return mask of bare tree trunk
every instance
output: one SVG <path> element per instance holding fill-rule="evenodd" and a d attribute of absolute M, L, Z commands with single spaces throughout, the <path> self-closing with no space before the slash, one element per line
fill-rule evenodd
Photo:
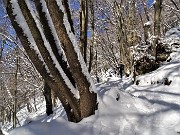
<path fill-rule="evenodd" d="M 175 6 L 178 11 L 179 9 L 179 8 L 175 1 L 174 0 L 170 0 L 174 5 Z"/>
<path fill-rule="evenodd" d="M 19 67 L 19 55 L 18 48 L 16 48 L 17 57 L 16 60 L 16 66 L 15 81 L 15 85 L 14 94 L 14 98 L 13 113 L 13 128 L 15 128 L 17 123 L 16 119 L 17 107 L 17 91 L 18 85 L 17 87 L 18 83 L 18 79 Z"/>
<path fill-rule="evenodd" d="M 36 50 L 33 50 L 28 40 L 28 39 L 23 30 L 15 20 L 15 15 L 13 15 L 12 5 L 9 0 L 8 0 L 7 7 L 7 12 L 11 20 L 12 24 L 15 29 L 17 34 L 29 57 L 35 66 L 38 71 L 51 88 L 53 90 L 54 90 L 58 97 L 62 103 L 63 107 L 64 107 L 68 117 L 69 119 L 71 111 L 69 107 L 65 107 L 67 106 L 66 98 L 67 99 L 71 106 L 73 110 L 74 116 L 76 120 L 76 121 L 80 121 L 80 112 L 78 108 L 79 108 L 76 100 L 70 91 L 70 90 L 66 85 L 62 79 L 58 77 L 60 79 L 56 82 L 54 81 L 55 79 L 51 77 L 46 68 L 43 62 L 36 53 Z M 25 14 L 26 17 L 31 17 L 30 13 L 27 10 L 27 6 L 25 11 L 22 10 L 24 14 Z M 37 25 L 33 22 L 30 23 L 31 27 L 33 27 Z M 39 39 L 40 33 L 36 34 L 36 38 L 39 38 L 36 40 L 40 40 Z M 39 41 L 37 44 L 42 47 L 43 47 L 43 44 Z M 30 18 L 31 19 L 27 18 L 27 20 L 31 21 L 34 19 Z M 60 73 L 53 73 L 57 75 Z M 44 52 L 45 55 L 48 52 Z M 53 69 L 51 70 L 55 71 L 57 70 Z M 48 59 L 50 58 L 47 55 Z M 28 13 L 29 14 L 26 14 L 24 13 Z M 54 64 L 50 65 L 53 66 Z M 21 3 L 22 1 L 19 3 Z M 39 50 L 41 50 L 40 48 Z"/>
<path fill-rule="evenodd" d="M 36 91 L 34 89 L 33 94 L 34 98 L 33 96 L 34 103 L 34 107 L 35 111 L 37 111 L 36 102 Z"/>
<path fill-rule="evenodd" d="M 148 11 L 145 0 L 141 0 L 141 2 L 143 5 L 144 10 L 146 17 L 147 21 L 150 21 L 150 19 Z"/>
<path fill-rule="evenodd" d="M 2 79 L 0 85 L 1 83 L 1 90 L 0 88 L 1 93 L 0 93 L 2 97 L 1 98 L 2 103 L 1 101 L 2 104 L 1 113 L 2 122 L 2 125 L 4 125 L 5 121 L 5 104 L 3 98 L 3 92 L 2 94 L 3 90 L 3 84 Z M 3 77 L 1 76 L 0 76 L 1 79 Z"/>
<path fill-rule="evenodd" d="M 3 108 L 2 113 L 2 125 L 6 124 L 5 123 L 5 110 Z"/>
<path fill-rule="evenodd" d="M 122 3 L 120 5 L 116 0 L 114 3 L 114 10 L 116 11 L 114 11 L 117 18 L 117 29 L 116 33 L 117 37 L 117 41 L 120 49 L 120 61 L 124 66 L 124 70 L 127 76 L 129 76 L 132 72 L 132 68 L 131 70 L 132 65 L 131 63 L 132 59 L 132 55 L 130 49 L 129 49 L 131 44 L 129 43 L 133 42 L 131 40 L 131 34 L 128 33 L 128 29 L 130 29 L 131 25 L 131 21 L 133 20 L 130 20 L 131 13 L 130 12 L 127 18 L 123 18 L 123 9 L 124 11 Z M 128 3 L 127 1 L 126 3 Z"/>
<path fill-rule="evenodd" d="M 65 11 L 67 15 L 68 20 L 72 31 L 75 35 L 75 33 L 73 25 L 73 20 L 71 18 L 71 14 L 68 2 L 68 0 L 62 0 L 63 6 L 64 4 Z"/>
<path fill-rule="evenodd" d="M 81 4 L 80 19 L 80 44 L 81 52 L 84 58 L 85 63 L 87 63 L 87 38 L 88 22 L 88 0 L 81 0 Z"/>
<path fill-rule="evenodd" d="M 57 42 L 52 33 L 53 33 L 53 32 L 50 27 L 48 23 L 49 19 L 48 21 L 47 18 L 44 12 L 43 11 L 42 7 L 42 3 L 39 3 L 41 2 L 37 0 L 36 2 L 35 0 L 35 4 L 39 14 L 41 23 L 43 26 L 44 33 L 46 37 L 49 42 L 53 52 L 55 56 L 62 68 L 66 75 L 73 85 L 75 88 L 75 83 L 74 78 L 73 78 L 69 68 L 67 64 L 67 60 L 66 62 L 63 58 L 64 57 L 62 51 L 60 54 L 58 47 L 59 45 L 55 42 Z M 68 19 L 71 23 L 70 22 L 71 30 L 72 28 L 74 32 L 72 21 L 71 18 L 69 11 L 70 13 L 69 6 L 66 4 L 68 4 L 66 0 L 64 3 L 65 7 L 69 9 L 66 9 L 66 12 L 68 12 Z"/>
<path fill-rule="evenodd" d="M 76 81 L 77 87 L 79 91 L 80 95 L 80 106 L 81 118 L 83 118 L 91 115 L 94 114 L 96 106 L 96 97 L 97 95 L 91 90 L 90 83 L 87 78 L 82 71 L 82 66 L 79 60 L 78 61 L 78 57 L 81 57 L 80 54 L 77 54 L 74 47 L 73 48 L 73 44 L 68 35 L 64 24 L 64 19 L 63 21 L 64 14 L 59 8 L 55 0 L 45 0 L 51 17 L 53 22 L 58 36 L 62 46 L 65 52 L 70 68 L 73 77 Z"/>
<path fill-rule="evenodd" d="M 45 98 L 46 104 L 46 113 L 49 117 L 50 114 L 53 114 L 52 105 L 51 91 L 51 90 L 47 83 L 45 81 L 44 83 L 44 92 L 43 93 Z"/>
<path fill-rule="evenodd" d="M 93 56 L 94 52 L 93 54 L 94 39 L 95 34 L 94 33 L 95 28 L 94 23 L 95 23 L 94 20 L 94 0 L 90 0 L 90 4 L 91 18 L 91 34 L 92 32 L 91 37 L 90 52 L 89 65 L 88 69 L 89 73 L 91 72 L 93 60 Z"/>
<path fill-rule="evenodd" d="M 4 47 L 4 41 L 1 45 L 0 52 L 0 64 L 2 59 Z"/>
<path fill-rule="evenodd" d="M 143 22 L 144 35 L 144 42 L 145 40 L 146 44 L 149 44 L 149 40 L 148 42 L 149 38 L 149 34 L 147 33 L 152 33 L 151 29 L 149 28 L 151 27 L 148 22 L 148 24 L 144 24 Z M 146 18 L 146 19 L 149 23 L 151 21 L 150 18 L 147 6 L 145 0 L 141 0 L 141 1 L 143 5 L 144 11 Z M 142 20 L 141 18 L 142 22 L 144 21 Z"/>
<path fill-rule="evenodd" d="M 152 50 L 152 54 L 155 58 L 156 61 L 157 56 L 156 49 L 159 39 L 160 35 L 160 31 L 161 25 L 160 27 L 161 19 L 161 13 L 163 0 L 156 0 L 155 4 L 154 5 L 154 13 L 155 11 L 154 16 L 154 35 L 155 37 L 153 43 Z"/>
<path fill-rule="evenodd" d="M 98 76 L 98 52 L 97 45 L 96 45 L 95 58 L 95 74 L 97 83 L 101 82 L 100 81 L 99 77 Z"/>
<path fill-rule="evenodd" d="M 32 111 L 30 105 L 30 103 L 28 103 L 26 104 L 28 112 L 31 113 Z"/>
<path fill-rule="evenodd" d="M 53 107 L 56 107 L 57 105 L 56 101 L 57 97 L 57 95 L 53 92 L 55 91 L 51 91 L 52 103 Z"/>
<path fill-rule="evenodd" d="M 69 31 L 66 31 L 66 27 L 65 27 L 63 18 L 65 14 L 59 9 L 58 3 L 54 0 L 46 0 L 47 7 L 49 11 L 50 15 L 63 49 L 66 55 L 67 60 L 70 67 L 71 74 L 76 82 L 77 89 L 79 90 L 80 96 L 80 100 L 77 100 L 71 92 L 71 88 L 73 88 L 66 78 L 63 78 L 64 74 L 60 67 L 56 69 L 56 65 L 54 63 L 61 65 L 61 61 L 55 61 L 54 56 L 58 59 L 56 53 L 58 54 L 56 48 L 53 48 L 51 44 L 52 52 L 49 52 L 49 49 L 46 48 L 44 42 L 47 42 L 43 38 L 40 31 L 41 28 L 38 27 L 25 2 L 26 1 L 19 0 L 18 3 L 22 12 L 29 29 L 36 44 L 34 45 L 39 49 L 39 53 L 34 49 L 30 43 L 26 34 L 23 30 L 23 26 L 19 25 L 15 20 L 15 16 L 13 12 L 13 8 L 19 8 L 17 7 L 12 7 L 13 3 L 10 3 L 10 0 L 8 0 L 7 12 L 10 17 L 12 24 L 16 31 L 19 37 L 21 42 L 25 49 L 29 57 L 34 64 L 36 68 L 50 87 L 57 95 L 65 109 L 69 120 L 77 122 L 86 117 L 94 114 L 96 107 L 96 95 L 92 89 L 92 85 L 88 79 L 86 74 L 82 71 L 84 67 L 82 69 L 82 60 L 80 63 L 79 59 L 81 55 L 77 54 L 74 47 L 72 42 L 68 34 Z M 40 22 L 45 26 L 44 21 Z M 42 59 L 38 57 L 41 55 Z M 52 57 L 53 54 L 53 59 Z"/>

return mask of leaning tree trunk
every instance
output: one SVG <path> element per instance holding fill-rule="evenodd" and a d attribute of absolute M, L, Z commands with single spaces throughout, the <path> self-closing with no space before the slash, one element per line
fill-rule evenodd
<path fill-rule="evenodd" d="M 93 84 L 88 80 L 88 76 L 83 73 L 84 72 L 88 72 L 87 69 L 82 66 L 86 64 L 84 63 L 81 55 L 77 50 L 78 49 L 77 46 L 69 36 L 74 36 L 74 35 L 71 31 L 67 31 L 66 27 L 68 27 L 63 24 L 66 24 L 63 19 L 65 15 L 58 5 L 63 4 L 59 1 L 61 3 L 57 3 L 56 0 L 45 0 L 48 9 L 53 22 L 59 39 L 61 43 L 63 49 L 66 55 L 67 60 L 69 64 L 72 75 L 76 82 L 76 84 L 80 94 L 80 99 L 79 104 L 80 106 L 81 118 L 83 118 L 91 115 L 94 114 L 96 107 L 96 93 L 93 92 Z M 82 70 L 86 70 L 87 71 L 82 71 Z"/>
<path fill-rule="evenodd" d="M 74 78 L 73 78 L 69 68 L 67 64 L 67 60 L 66 62 L 65 59 L 63 55 L 63 51 L 62 50 L 57 42 L 57 37 L 55 38 L 56 35 L 53 35 L 53 33 L 50 26 L 49 27 L 48 21 L 49 21 L 46 16 L 45 12 L 43 12 L 42 2 L 41 4 L 40 1 L 36 0 L 35 3 L 37 10 L 38 11 L 41 23 L 43 26 L 44 34 L 49 42 L 53 52 L 60 65 L 68 78 L 74 87 L 75 87 L 75 83 Z M 74 32 L 73 25 L 73 23 L 70 16 L 70 13 L 68 15 L 68 21 L 72 22 L 70 23 L 71 29 L 73 29 Z M 65 2 L 64 3 L 65 7 L 69 9 L 66 10 L 67 13 L 69 11 L 70 12 L 68 5 L 67 4 L 69 3 Z"/>
<path fill-rule="evenodd" d="M 32 46 L 28 38 L 28 36 L 23 29 L 25 28 L 18 23 L 20 22 L 15 21 L 17 17 L 21 17 L 21 15 L 16 15 L 18 14 L 14 13 L 14 10 L 20 10 L 17 6 L 16 8 L 9 0 L 7 2 L 7 12 L 9 16 L 13 26 L 23 46 L 32 62 L 35 66 L 37 70 L 48 84 L 52 90 L 54 90 L 58 97 L 62 103 L 62 104 L 65 109 L 67 116 L 70 119 L 68 120 L 72 120 L 71 117 L 72 116 L 71 112 L 71 108 L 73 109 L 75 119 L 77 119 L 74 121 L 81 121 L 79 108 L 77 102 L 77 101 L 74 97 L 65 83 L 61 77 L 60 79 L 58 75 L 58 79 L 56 79 L 47 71 L 47 67 L 44 62 L 40 57 L 40 54 L 37 54 L 37 51 L 34 46 L 34 48 L 32 48 Z M 22 6 L 22 7 L 26 7 L 26 9 L 22 10 L 25 15 L 23 16 L 30 17 L 31 17 L 31 15 L 26 6 Z M 51 72 L 57 75 L 56 76 L 59 74 L 54 66 L 54 65 L 51 60 L 51 63 L 49 64 L 54 72 Z M 37 44 L 41 47 L 44 47 L 43 42 L 41 39 L 41 44 L 38 40 Z M 33 27 L 36 26 L 35 22 L 31 22 L 30 24 L 31 28 L 35 28 Z M 35 36 L 39 41 L 40 32 Z M 43 54 L 45 55 L 48 54 L 47 49 Z M 27 18 L 27 20 L 32 21 L 34 20 L 31 18 Z M 50 56 L 46 56 L 47 60 L 51 57 Z M 70 109 L 69 106 L 66 101 L 71 105 L 71 107 Z M 24 19 L 23 22 L 26 22 Z M 42 49 L 42 50 L 46 50 L 43 48 Z M 13 10 L 13 7 L 14 8 L 16 9 Z M 41 48 L 39 49 L 40 51 L 41 49 Z M 25 3 L 20 3 L 23 4 Z M 27 14 L 24 13 L 29 13 Z"/>
<path fill-rule="evenodd" d="M 68 0 L 62 0 L 62 4 L 64 5 L 65 12 L 67 15 L 68 20 L 71 28 L 71 30 L 75 35 L 75 31 L 73 25 L 73 20 L 71 18 L 71 14 L 68 2 Z"/>
<path fill-rule="evenodd" d="M 70 69 L 72 75 L 75 81 L 78 91 L 79 89 L 80 100 L 76 99 L 71 91 L 75 89 L 72 83 L 64 72 L 65 68 L 62 68 L 61 59 L 58 60 L 58 56 L 62 56 L 62 54 L 58 54 L 57 51 L 58 48 L 53 48 L 53 45 L 49 45 L 55 41 L 50 42 L 49 38 L 46 32 L 38 25 L 37 18 L 34 17 L 28 8 L 27 3 L 23 0 L 16 2 L 12 2 L 12 3 L 8 0 L 7 7 L 7 12 L 10 17 L 12 24 L 16 31 L 19 37 L 21 42 L 34 65 L 39 72 L 50 87 L 57 95 L 65 109 L 69 120 L 77 122 L 83 118 L 94 114 L 96 106 L 96 93 L 93 92 L 93 84 L 90 80 L 89 74 L 86 74 L 87 71 L 86 67 L 84 68 L 85 63 L 83 61 L 80 53 L 77 52 L 76 42 L 73 42 L 71 38 L 75 35 L 71 32 L 65 28 L 69 26 L 64 25 L 63 17 L 67 15 L 63 11 L 59 6 L 58 4 L 62 5 L 61 1 L 49 0 L 45 0 L 44 6 L 46 3 L 49 13 L 45 12 L 47 18 L 50 14 L 50 18 L 52 19 L 52 24 L 48 23 L 48 24 L 52 32 L 52 25 L 55 27 L 56 31 L 55 31 L 61 43 L 61 45 L 65 53 Z M 47 25 L 44 21 L 40 20 L 43 26 Z M 21 11 L 17 15 L 17 10 Z M 47 43 L 46 37 L 49 41 Z M 68 21 L 66 23 L 70 24 Z M 52 36 L 55 38 L 55 35 Z M 21 20 L 18 19 L 21 18 Z"/>

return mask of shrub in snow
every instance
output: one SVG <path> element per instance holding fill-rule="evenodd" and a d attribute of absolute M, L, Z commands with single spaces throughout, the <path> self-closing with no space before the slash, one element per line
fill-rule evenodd
<path fill-rule="evenodd" d="M 164 85 L 170 85 L 172 81 L 172 80 L 167 79 L 169 78 L 164 78 Z"/>

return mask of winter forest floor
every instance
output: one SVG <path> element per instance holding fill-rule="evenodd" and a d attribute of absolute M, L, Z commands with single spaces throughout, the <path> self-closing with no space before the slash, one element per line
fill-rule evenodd
<path fill-rule="evenodd" d="M 89 117 L 84 119 L 78 123 L 74 123 L 68 122 L 64 111 L 61 105 L 54 109 L 54 113 L 50 116 L 46 116 L 45 111 L 45 102 L 42 102 L 42 99 L 39 99 L 40 103 L 37 108 L 38 108 L 38 112 L 33 112 L 27 116 L 27 109 L 22 109 L 17 115 L 18 119 L 19 119 L 22 126 L 11 130 L 11 126 L 7 124 L 2 127 L 3 133 L 6 135 L 176 135 L 180 134 L 180 49 L 175 49 L 176 51 L 172 53 L 169 58 L 171 62 L 164 62 L 158 69 L 154 71 L 141 76 L 137 76 L 135 84 L 132 83 L 132 78 L 123 77 L 122 80 L 118 77 L 113 76 L 104 78 L 102 83 L 95 84 L 98 92 L 98 110 L 96 110 L 95 115 Z M 168 34 L 173 36 L 174 31 L 173 31 Z M 180 35 L 178 35 L 178 42 L 180 42 L 179 39 Z"/>
<path fill-rule="evenodd" d="M 99 104 L 98 109 L 94 115 L 84 119 L 80 122 L 76 124 L 67 121 L 62 106 L 60 106 L 54 110 L 54 114 L 47 117 L 45 114 L 45 105 L 41 103 L 41 110 L 36 114 L 32 114 L 31 122 L 28 124 L 27 120 L 23 123 L 27 123 L 23 126 L 15 129 L 11 131 L 6 132 L 5 134 L 14 135 L 178 135 L 178 132 L 180 132 L 180 68 L 180 52 L 175 52 L 171 54 L 171 62 L 165 62 L 161 67 L 154 71 L 141 76 L 137 76 L 138 85 L 132 83 L 131 78 L 125 78 L 120 79 L 117 77 L 106 78 L 108 80 L 102 83 L 96 84 L 99 96 L 98 100 Z"/>

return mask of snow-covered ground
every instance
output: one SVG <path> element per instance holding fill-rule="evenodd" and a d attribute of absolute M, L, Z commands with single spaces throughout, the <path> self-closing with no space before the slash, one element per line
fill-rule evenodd
<path fill-rule="evenodd" d="M 161 66 L 160 68 L 153 72 L 137 77 L 137 80 L 139 80 L 139 84 L 137 85 L 131 83 L 131 78 L 125 78 L 121 79 L 113 77 L 108 79 L 106 82 L 97 84 L 97 88 L 99 96 L 99 105 L 98 109 L 94 115 L 84 119 L 80 122 L 76 124 L 67 121 L 63 110 L 61 106 L 58 107 L 53 115 L 47 117 L 44 115 L 38 116 L 28 124 L 10 131 L 8 135 L 76 135 L 178 135 L 178 132 L 180 132 L 180 53 L 176 52 L 171 55 L 172 61 Z M 165 85 L 164 81 L 166 77 L 169 81 L 173 81 L 169 85 Z"/>
<path fill-rule="evenodd" d="M 36 114 L 32 114 L 29 119 L 25 121 L 21 118 L 25 125 L 6 132 L 5 134 L 10 135 L 176 135 L 180 134 L 180 51 L 176 50 L 177 52 L 171 53 L 171 62 L 165 62 L 161 67 L 154 71 L 137 77 L 137 82 L 133 85 L 130 77 L 121 79 L 116 77 L 107 78 L 107 81 L 97 84 L 96 85 L 98 93 L 98 99 L 99 103 L 98 108 L 94 115 L 84 119 L 78 123 L 74 123 L 68 122 L 66 118 L 65 113 L 61 105 L 54 110 L 54 114 L 50 116 L 45 116 L 45 103 L 41 104 L 39 109 L 42 109 Z M 19 115 L 19 119 L 22 115 Z"/>

